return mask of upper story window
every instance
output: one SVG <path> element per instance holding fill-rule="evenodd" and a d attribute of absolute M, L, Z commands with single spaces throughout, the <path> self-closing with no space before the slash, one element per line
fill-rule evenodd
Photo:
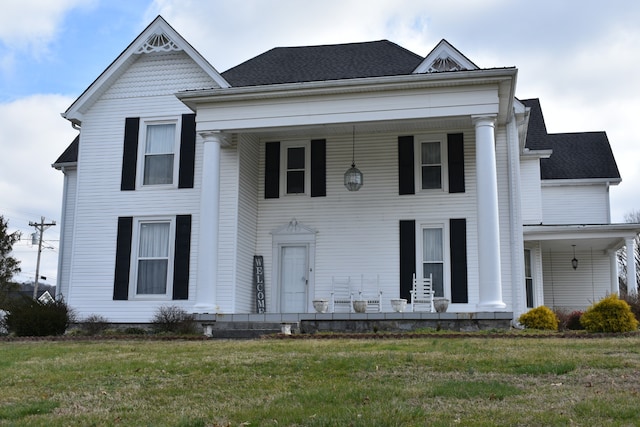
<path fill-rule="evenodd" d="M 142 186 L 168 185 L 173 185 L 176 181 L 175 173 L 177 168 L 175 164 L 177 156 L 176 155 L 178 145 L 177 130 L 177 122 L 162 121 L 164 122 L 144 122 L 144 140 L 142 157 L 143 161 L 142 168 Z"/>
<path fill-rule="evenodd" d="M 310 180 L 310 150 L 309 143 L 303 142 L 283 142 L 283 146 L 281 162 L 284 166 L 282 169 L 283 176 L 281 181 L 283 185 L 283 194 L 289 195 L 304 194 L 309 194 Z"/>
<path fill-rule="evenodd" d="M 442 189 L 442 167 L 441 142 L 421 142 L 421 189 Z"/>

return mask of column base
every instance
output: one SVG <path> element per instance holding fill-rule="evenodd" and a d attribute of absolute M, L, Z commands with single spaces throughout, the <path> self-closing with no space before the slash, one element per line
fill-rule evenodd
<path fill-rule="evenodd" d="M 487 302 L 479 303 L 477 306 L 477 311 L 480 312 L 486 312 L 505 311 L 506 309 L 506 305 L 504 302 L 500 301 L 489 301 L 491 302 Z"/>
<path fill-rule="evenodd" d="M 199 303 L 193 306 L 193 313 L 196 314 L 217 314 L 217 307 L 213 304 Z"/>

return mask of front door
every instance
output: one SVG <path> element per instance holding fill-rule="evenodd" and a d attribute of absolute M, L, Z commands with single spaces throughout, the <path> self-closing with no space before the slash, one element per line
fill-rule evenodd
<path fill-rule="evenodd" d="M 280 304 L 281 312 L 288 313 L 302 313 L 307 311 L 308 289 L 308 247 L 305 245 L 287 245 L 281 246 L 280 261 Z"/>

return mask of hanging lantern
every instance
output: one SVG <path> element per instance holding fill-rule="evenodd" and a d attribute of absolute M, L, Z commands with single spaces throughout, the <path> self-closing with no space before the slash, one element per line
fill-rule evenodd
<path fill-rule="evenodd" d="M 578 266 L 578 261 L 575 255 L 575 246 L 577 245 L 572 245 L 573 249 L 573 258 L 571 261 L 572 266 L 574 270 L 576 270 Z"/>
<path fill-rule="evenodd" d="M 352 148 L 352 162 L 351 167 L 345 172 L 344 177 L 344 184 L 348 191 L 358 191 L 362 187 L 363 183 L 363 175 L 360 170 L 355 167 L 355 126 L 353 127 Z"/>

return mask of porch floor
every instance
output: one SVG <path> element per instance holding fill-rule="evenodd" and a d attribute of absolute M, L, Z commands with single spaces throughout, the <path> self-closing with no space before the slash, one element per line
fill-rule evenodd
<path fill-rule="evenodd" d="M 373 312 L 371 313 L 276 313 L 254 314 L 195 314 L 195 320 L 202 325 L 206 334 L 218 338 L 251 338 L 269 334 L 279 333 L 290 327 L 292 333 L 312 334 L 319 332 L 339 332 L 356 333 L 385 332 L 409 332 L 421 329 L 431 329 L 467 332 L 496 329 L 509 329 L 513 318 L 513 312 L 446 312 L 442 313 L 424 312 Z"/>

